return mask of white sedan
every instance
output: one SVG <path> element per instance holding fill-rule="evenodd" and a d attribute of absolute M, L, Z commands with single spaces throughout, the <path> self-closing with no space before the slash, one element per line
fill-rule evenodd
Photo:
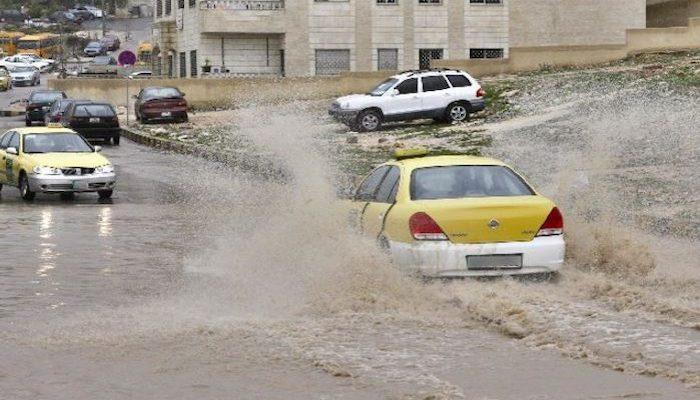
<path fill-rule="evenodd" d="M 30 66 L 38 69 L 42 71 L 49 69 L 52 63 L 47 60 L 35 56 L 27 55 L 19 55 L 6 57 L 0 60 L 0 66 L 3 66 L 9 69 L 16 67 L 26 67 Z"/>
<path fill-rule="evenodd" d="M 42 71 L 48 69 L 55 64 L 55 60 L 52 59 L 42 58 L 34 54 L 27 54 L 19 53 L 14 56 L 19 58 L 25 60 L 26 62 L 31 64 Z"/>
<path fill-rule="evenodd" d="M 12 84 L 14 87 L 23 86 L 36 86 L 40 84 L 41 80 L 40 71 L 36 68 L 30 65 L 25 65 L 23 66 L 17 66 L 8 68 L 12 80 Z"/>

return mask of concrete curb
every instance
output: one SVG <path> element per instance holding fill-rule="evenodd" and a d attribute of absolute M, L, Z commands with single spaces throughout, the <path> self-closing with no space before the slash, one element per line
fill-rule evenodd
<path fill-rule="evenodd" d="M 182 154 L 200 157 L 213 161 L 222 162 L 230 161 L 231 156 L 199 145 L 183 143 L 147 135 L 132 127 L 121 126 L 121 135 L 136 143 L 155 148 Z"/>
<path fill-rule="evenodd" d="M 22 110 L 0 110 L 0 117 L 8 117 L 23 116 L 27 113 L 26 112 Z"/>

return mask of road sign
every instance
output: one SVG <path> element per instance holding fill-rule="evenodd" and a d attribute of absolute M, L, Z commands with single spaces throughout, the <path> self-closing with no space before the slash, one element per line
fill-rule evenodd
<path fill-rule="evenodd" d="M 122 65 L 134 65 L 136 61 L 136 55 L 132 52 L 128 50 L 125 50 L 120 53 L 118 57 L 118 62 Z"/>

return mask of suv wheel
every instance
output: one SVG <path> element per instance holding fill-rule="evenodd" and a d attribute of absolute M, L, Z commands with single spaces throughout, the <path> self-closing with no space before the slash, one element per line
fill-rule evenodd
<path fill-rule="evenodd" d="M 449 105 L 446 111 L 446 115 L 448 119 L 448 121 L 453 122 L 463 122 L 469 120 L 469 111 L 468 106 L 463 103 L 454 103 Z"/>
<path fill-rule="evenodd" d="M 381 126 L 382 120 L 380 113 L 375 110 L 367 110 L 360 113 L 357 118 L 357 127 L 359 131 L 366 132 L 370 132 L 378 130 Z"/>

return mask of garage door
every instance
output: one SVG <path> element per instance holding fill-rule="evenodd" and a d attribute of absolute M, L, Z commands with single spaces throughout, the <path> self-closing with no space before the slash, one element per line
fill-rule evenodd
<path fill-rule="evenodd" d="M 316 68 L 316 75 L 332 75 L 341 73 L 350 70 L 350 50 L 344 49 L 334 49 L 332 50 L 316 50 L 316 60 L 315 64 Z"/>

